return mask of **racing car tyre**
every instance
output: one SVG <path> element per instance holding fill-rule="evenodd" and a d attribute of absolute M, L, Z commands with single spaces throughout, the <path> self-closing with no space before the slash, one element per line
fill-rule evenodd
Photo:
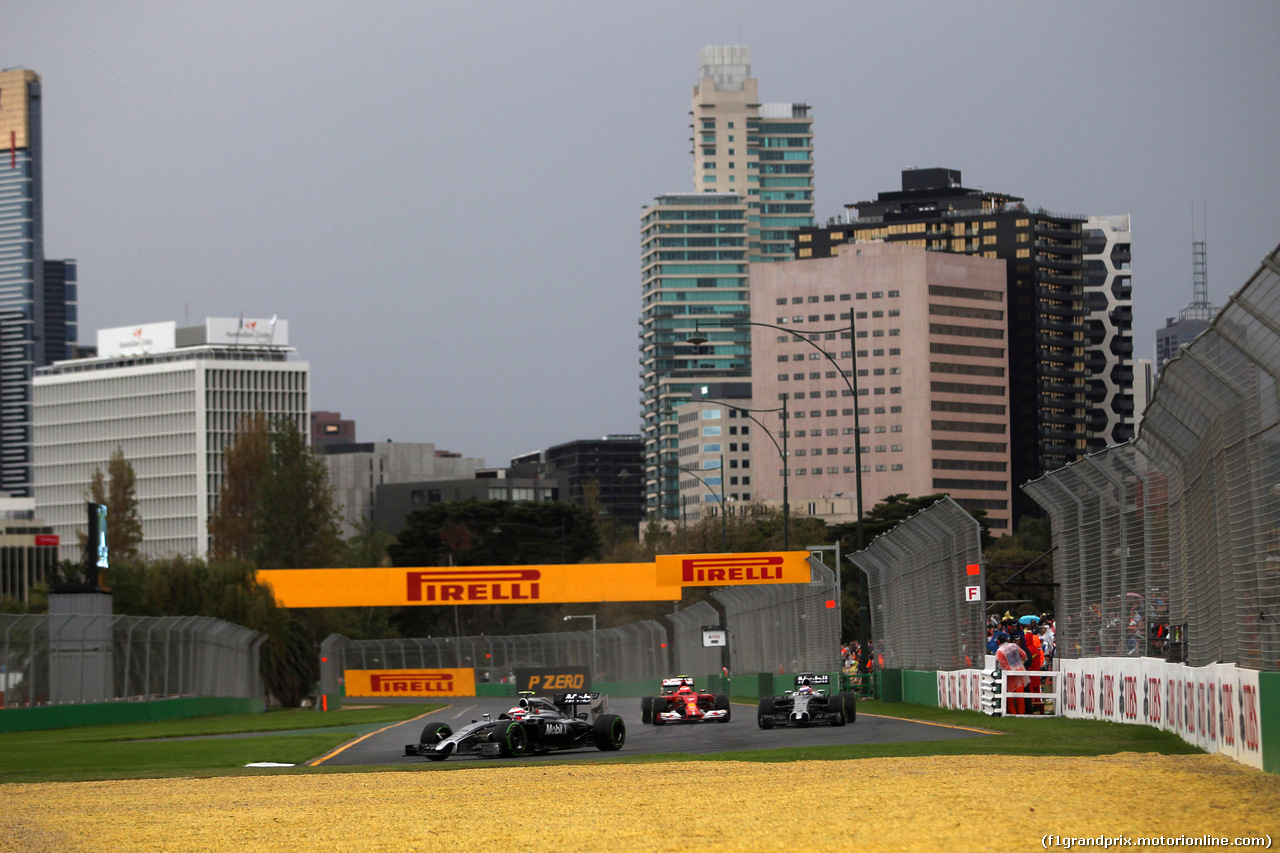
<path fill-rule="evenodd" d="M 847 721 L 847 713 L 843 694 L 837 694 L 830 697 L 828 701 L 828 710 L 831 714 L 831 723 L 832 727 L 841 727 L 845 725 Z"/>
<path fill-rule="evenodd" d="M 597 748 L 603 751 L 615 751 L 620 749 L 625 742 L 626 734 L 625 723 L 619 715 L 613 714 L 602 714 L 595 721 L 593 725 L 593 741 Z"/>
<path fill-rule="evenodd" d="M 420 737 L 420 744 L 433 745 L 438 743 L 452 735 L 452 729 L 448 724 L 439 722 L 431 722 L 426 725 Z"/>
<path fill-rule="evenodd" d="M 731 718 L 731 710 L 729 696 L 722 694 L 716 694 L 714 700 L 714 710 L 722 710 L 726 712 L 721 721 L 725 723 L 729 722 Z"/>
<path fill-rule="evenodd" d="M 653 697 L 642 697 L 641 704 L 641 718 L 642 724 L 650 724 L 652 719 L 654 701 Z"/>
<path fill-rule="evenodd" d="M 518 721 L 513 720 L 501 721 L 502 722 L 488 735 L 488 741 L 500 744 L 500 752 L 503 757 L 518 757 L 524 754 L 528 745 L 528 736 L 524 728 Z"/>
<path fill-rule="evenodd" d="M 855 722 L 856 718 L 857 699 L 856 695 L 849 693 L 838 694 L 843 697 L 846 722 L 851 724 Z"/>
<path fill-rule="evenodd" d="M 774 699 L 771 697 L 763 697 L 759 700 L 758 709 L 758 724 L 761 729 L 771 729 L 774 725 L 774 721 L 772 716 L 774 713 Z"/>

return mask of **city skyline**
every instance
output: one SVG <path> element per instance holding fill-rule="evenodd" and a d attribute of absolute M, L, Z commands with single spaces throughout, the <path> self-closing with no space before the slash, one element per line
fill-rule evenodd
<path fill-rule="evenodd" d="M 1193 205 L 1205 205 L 1209 299 L 1222 305 L 1280 239 L 1262 205 L 1276 197 L 1280 62 L 1264 38 L 1280 21 L 1280 6 L 1244 2 L 1218 6 L 1179 3 L 1034 7 L 1010 4 L 829 7 L 814 30 L 785 35 L 757 25 L 772 4 L 657 4 L 622 12 L 579 3 L 458 7 L 223 4 L 193 9 L 152 4 L 27 6 L 10 11 L 0 38 L 0 67 L 23 66 L 43 78 L 45 255 L 78 260 L 81 343 L 98 329 L 140 322 L 240 314 L 291 317 L 294 344 L 313 370 L 312 408 L 340 411 L 359 424 L 359 439 L 425 442 L 500 466 L 516 455 L 567 441 L 641 429 L 635 362 L 640 293 L 635 225 L 639 210 L 659 194 L 692 189 L 688 109 L 699 50 L 708 45 L 748 45 L 763 101 L 803 98 L 813 108 L 816 215 L 820 223 L 890 185 L 907 166 L 958 168 L 973 187 L 1015 192 L 1056 213 L 1132 215 L 1135 358 L 1151 358 L 1157 329 L 1189 301 L 1192 279 Z M 419 384 L 405 390 L 405 365 L 418 367 Z M 559 244 L 570 228 L 576 237 L 572 253 Z"/>

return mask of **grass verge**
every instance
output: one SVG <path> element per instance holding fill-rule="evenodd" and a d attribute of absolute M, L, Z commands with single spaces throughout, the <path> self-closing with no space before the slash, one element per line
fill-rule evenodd
<path fill-rule="evenodd" d="M 309 710 L 44 731 L 0 734 L 0 782 L 78 781 L 183 776 L 215 776 L 331 772 L 423 772 L 419 766 L 245 768 L 249 762 L 266 761 L 301 765 L 362 733 L 425 713 L 438 705 L 397 705 L 321 715 Z M 999 732 L 999 736 L 925 742 L 858 744 L 698 754 L 618 755 L 607 758 L 575 759 L 601 763 L 658 763 L 682 761 L 738 761 L 771 762 L 950 755 L 1090 756 L 1129 752 L 1189 754 L 1203 751 L 1172 733 L 1145 726 L 1072 719 L 1010 719 L 922 706 L 863 701 L 858 706 L 860 716 L 876 714 Z M 178 738 L 245 733 L 281 732 L 251 737 L 184 740 Z M 475 767 L 471 763 L 444 763 L 433 769 Z M 499 766 L 516 766 L 526 762 L 506 760 Z"/>

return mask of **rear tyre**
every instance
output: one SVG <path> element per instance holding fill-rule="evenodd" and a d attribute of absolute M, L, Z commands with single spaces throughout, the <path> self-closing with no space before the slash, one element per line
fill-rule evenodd
<path fill-rule="evenodd" d="M 650 724 L 652 720 L 654 700 L 653 697 L 642 697 L 641 702 L 641 718 L 642 724 Z"/>
<path fill-rule="evenodd" d="M 528 746 L 528 736 L 523 726 L 514 719 L 500 722 L 488 736 L 490 742 L 499 744 L 501 757 L 518 757 L 524 754 Z"/>
<path fill-rule="evenodd" d="M 758 724 L 761 729 L 771 729 L 774 725 L 773 715 L 775 711 L 774 706 L 774 701 L 772 697 L 763 697 L 759 700 L 758 709 Z"/>
<path fill-rule="evenodd" d="M 603 714 L 594 721 L 593 728 L 593 741 L 597 748 L 603 751 L 615 751 L 621 749 L 625 742 L 626 734 L 625 723 L 619 715 L 613 714 Z"/>
<path fill-rule="evenodd" d="M 728 695 L 716 694 L 714 700 L 714 710 L 721 710 L 725 711 L 725 716 L 720 720 L 726 724 L 731 720 L 731 707 Z"/>
<path fill-rule="evenodd" d="M 452 734 L 452 729 L 448 724 L 439 722 L 433 722 L 427 724 L 424 728 L 420 737 L 420 744 L 431 745 L 437 744 L 448 737 Z"/>

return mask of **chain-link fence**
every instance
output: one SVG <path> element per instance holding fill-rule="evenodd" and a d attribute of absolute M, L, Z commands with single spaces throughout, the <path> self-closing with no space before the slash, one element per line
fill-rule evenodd
<path fill-rule="evenodd" d="M 259 650 L 266 637 L 260 633 L 210 617 L 134 617 L 104 614 L 51 614 L 43 615 L 0 615 L 0 706 L 21 707 L 128 700 L 133 701 L 192 696 L 211 697 L 261 697 L 264 691 L 259 664 Z"/>
<path fill-rule="evenodd" d="M 514 678 L 517 667 L 588 667 L 595 681 L 628 681 L 662 677 L 669 668 L 666 631 L 659 623 L 648 620 L 608 629 L 539 634 L 376 640 L 352 640 L 332 634 L 322 645 L 322 692 L 337 692 L 336 679 L 343 669 L 369 670 L 431 668 L 474 669 L 478 680 L 496 682 Z"/>
<path fill-rule="evenodd" d="M 868 547 L 848 558 L 867 574 L 871 616 L 871 636 L 876 656 L 883 659 L 883 668 L 921 670 L 953 670 L 982 666 L 985 649 L 985 569 L 981 549 L 981 527 L 975 519 L 947 496 L 875 539 Z M 971 598 L 965 588 L 978 587 L 978 598 Z"/>
<path fill-rule="evenodd" d="M 729 637 L 730 667 L 733 673 L 833 672 L 841 669 L 839 603 L 835 574 L 818 560 L 810 558 L 811 580 L 808 584 L 775 584 L 727 587 L 717 591 L 712 596 L 724 606 Z"/>
<path fill-rule="evenodd" d="M 1055 578 L 1061 585 L 1057 603 L 1058 654 L 1065 657 L 1158 654 L 1196 666 L 1224 662 L 1257 670 L 1280 671 L 1280 480 L 1280 251 L 1275 250 L 1202 335 L 1165 366 L 1135 441 L 1098 453 L 1022 487 L 1049 512 L 1056 545 Z"/>
<path fill-rule="evenodd" d="M 720 671 L 722 664 L 722 647 L 703 647 L 702 627 L 719 626 L 721 617 L 712 605 L 704 601 L 667 616 L 672 625 L 672 641 L 675 674 L 687 674 L 702 675 Z"/>

